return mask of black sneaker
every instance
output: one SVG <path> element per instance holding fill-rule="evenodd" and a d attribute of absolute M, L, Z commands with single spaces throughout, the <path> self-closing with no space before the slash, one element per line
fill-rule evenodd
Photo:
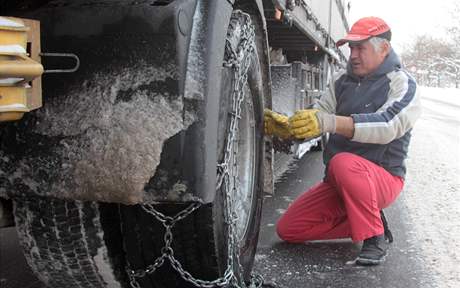
<path fill-rule="evenodd" d="M 379 235 L 364 240 L 360 254 L 356 260 L 356 264 L 368 266 L 369 265 L 378 265 L 384 262 L 387 253 L 387 249 L 385 241 L 385 235 Z"/>

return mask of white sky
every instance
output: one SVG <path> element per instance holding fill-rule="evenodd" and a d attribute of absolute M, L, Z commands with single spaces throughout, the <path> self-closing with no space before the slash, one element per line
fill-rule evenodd
<path fill-rule="evenodd" d="M 371 16 L 376 16 L 381 18 L 386 21 L 392 30 L 392 42 L 393 46 L 398 52 L 402 52 L 403 47 L 414 40 L 415 36 L 426 34 L 441 38 L 445 35 L 445 27 L 454 25 L 452 23 L 453 17 L 451 13 L 455 4 L 459 0 L 362 0 L 351 0 L 350 19 L 350 27 L 357 20 L 362 17 Z"/>

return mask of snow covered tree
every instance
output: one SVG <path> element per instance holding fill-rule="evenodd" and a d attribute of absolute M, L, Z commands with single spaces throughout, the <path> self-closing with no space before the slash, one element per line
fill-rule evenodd
<path fill-rule="evenodd" d="M 453 80 L 460 71 L 456 65 L 456 61 L 455 56 L 456 52 L 451 45 L 445 41 L 427 35 L 423 35 L 417 37 L 413 43 L 401 55 L 404 65 L 416 77 L 418 84 L 429 86 L 443 87 L 452 85 L 456 82 Z"/>
<path fill-rule="evenodd" d="M 460 3 L 455 1 L 454 8 L 451 12 L 451 26 L 447 28 L 448 35 L 450 36 L 450 41 L 449 41 L 453 48 L 454 54 L 452 58 L 446 60 L 448 64 L 449 62 L 450 72 L 454 74 L 452 75 L 454 79 L 456 88 L 460 88 L 460 18 L 457 16 L 460 15 Z"/>
<path fill-rule="evenodd" d="M 460 2 L 455 2 L 451 12 L 451 17 L 450 26 L 446 28 L 446 33 L 442 39 L 427 35 L 417 36 L 413 42 L 405 49 L 401 56 L 406 68 L 415 76 L 419 84 L 428 86 L 445 87 L 453 87 L 460 88 L 460 18 L 457 16 L 460 15 Z"/>

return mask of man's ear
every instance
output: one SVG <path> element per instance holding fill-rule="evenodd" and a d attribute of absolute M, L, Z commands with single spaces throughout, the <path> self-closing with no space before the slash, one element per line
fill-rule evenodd
<path fill-rule="evenodd" d="M 382 44 L 382 52 L 383 52 L 385 56 L 389 54 L 391 49 L 391 44 L 389 42 L 385 41 Z"/>

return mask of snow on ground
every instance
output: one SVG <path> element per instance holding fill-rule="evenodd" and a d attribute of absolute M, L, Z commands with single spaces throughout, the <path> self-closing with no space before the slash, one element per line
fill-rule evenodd
<path fill-rule="evenodd" d="M 460 277 L 460 207 L 460 89 L 443 89 L 427 87 L 421 87 L 424 111 L 413 131 L 413 136 L 409 150 L 409 157 L 407 161 L 408 170 L 405 189 L 401 196 L 403 203 L 407 208 L 414 224 L 413 230 L 409 231 L 414 242 L 414 247 L 421 247 L 424 262 L 426 266 L 431 267 L 438 287 L 442 288 L 459 287 Z"/>

